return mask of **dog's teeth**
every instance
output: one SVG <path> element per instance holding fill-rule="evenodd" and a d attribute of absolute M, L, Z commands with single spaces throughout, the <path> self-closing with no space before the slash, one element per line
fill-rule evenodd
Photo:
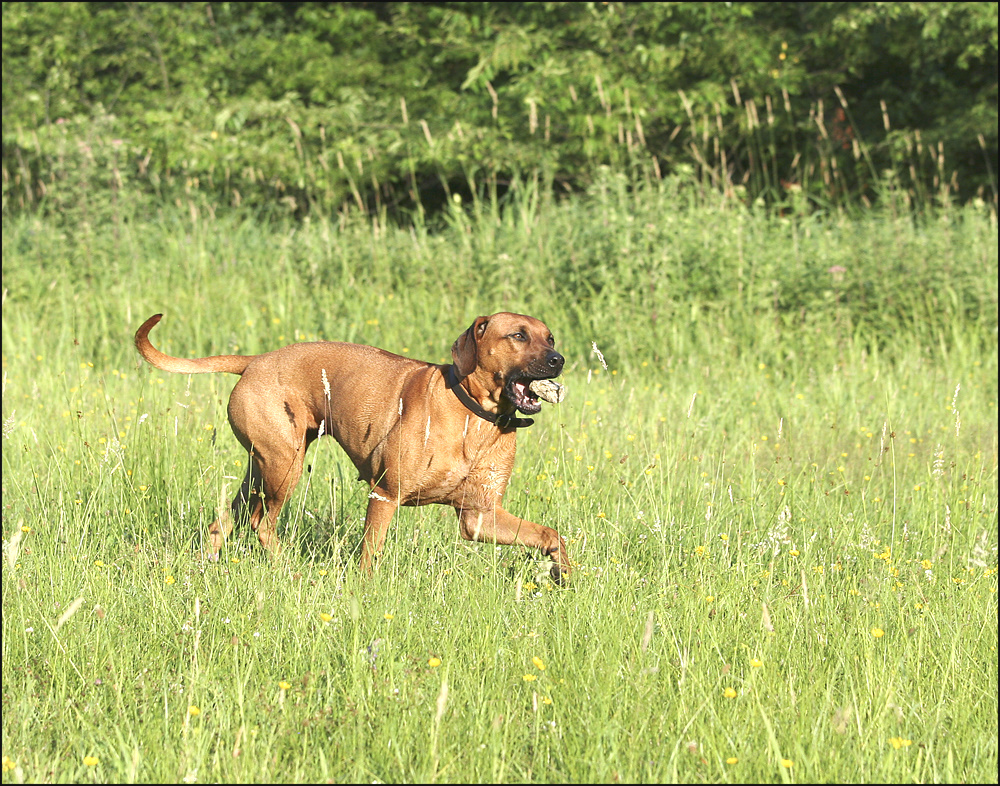
<path fill-rule="evenodd" d="M 529 388 L 536 396 L 550 403 L 557 404 L 564 400 L 566 392 L 565 386 L 558 383 L 553 380 L 548 379 L 544 380 L 535 380 L 530 383 Z"/>

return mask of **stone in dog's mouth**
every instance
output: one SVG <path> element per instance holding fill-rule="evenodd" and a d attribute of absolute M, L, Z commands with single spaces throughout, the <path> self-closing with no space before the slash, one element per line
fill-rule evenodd
<path fill-rule="evenodd" d="M 537 379 L 532 381 L 529 385 L 529 389 L 535 396 L 544 401 L 554 404 L 559 404 L 565 399 L 566 393 L 566 389 L 564 385 L 551 378 L 547 379 Z"/>
<path fill-rule="evenodd" d="M 509 383 L 507 387 L 508 396 L 518 410 L 525 414 L 537 414 L 541 409 L 541 400 L 556 404 L 562 401 L 565 395 L 565 387 L 551 379 L 518 379 Z"/>

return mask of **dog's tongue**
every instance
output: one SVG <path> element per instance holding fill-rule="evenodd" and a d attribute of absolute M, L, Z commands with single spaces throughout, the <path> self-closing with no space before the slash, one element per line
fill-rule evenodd
<path fill-rule="evenodd" d="M 539 412 L 542 407 L 538 398 L 530 388 L 528 383 L 524 381 L 515 381 L 508 388 L 510 397 L 515 407 L 520 411 L 525 414 L 531 415 Z"/>
<path fill-rule="evenodd" d="M 519 381 L 514 383 L 513 388 L 517 398 L 515 404 L 519 405 L 528 402 L 532 403 L 538 400 L 533 393 L 529 389 L 528 385 Z"/>

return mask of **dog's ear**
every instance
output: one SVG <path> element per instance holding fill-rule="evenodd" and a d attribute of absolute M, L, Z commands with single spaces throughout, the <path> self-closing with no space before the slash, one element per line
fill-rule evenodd
<path fill-rule="evenodd" d="M 489 318 L 485 316 L 479 316 L 472 324 L 454 343 L 452 347 L 452 355 L 457 375 L 460 379 L 466 377 L 474 371 L 478 363 L 478 343 L 484 334 Z"/>

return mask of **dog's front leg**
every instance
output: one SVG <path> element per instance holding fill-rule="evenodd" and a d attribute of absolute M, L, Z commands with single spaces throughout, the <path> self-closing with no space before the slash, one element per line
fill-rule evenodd
<path fill-rule="evenodd" d="M 506 545 L 518 544 L 526 547 L 538 549 L 543 555 L 551 557 L 555 563 L 550 570 L 553 581 L 560 582 L 572 572 L 565 543 L 562 537 L 553 529 L 515 516 L 496 505 L 492 510 L 457 509 L 462 537 L 468 540 Z"/>
<path fill-rule="evenodd" d="M 381 552 L 391 520 L 398 506 L 396 501 L 390 497 L 386 491 L 378 487 L 374 487 L 369 494 L 369 501 L 367 509 L 360 566 L 363 573 L 371 574 L 373 559 Z"/>

